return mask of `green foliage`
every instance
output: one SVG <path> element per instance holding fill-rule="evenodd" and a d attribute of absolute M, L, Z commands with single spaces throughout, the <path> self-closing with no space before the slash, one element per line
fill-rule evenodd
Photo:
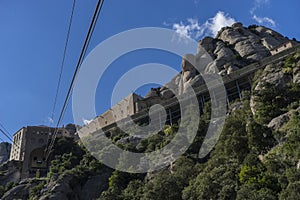
<path fill-rule="evenodd" d="M 251 200 L 263 199 L 266 200 L 276 200 L 278 199 L 276 193 L 275 193 L 271 190 L 267 188 L 257 189 L 257 186 L 254 184 L 246 184 L 248 185 L 243 185 L 237 193 L 237 200 L 246 200 L 244 199 Z"/>
<path fill-rule="evenodd" d="M 164 172 L 159 173 L 155 178 L 147 183 L 144 188 L 144 193 L 142 199 L 143 200 L 180 200 L 181 198 L 181 190 L 182 190 L 179 185 L 180 184 L 176 178 L 171 174 L 167 171 L 162 171 Z"/>
<path fill-rule="evenodd" d="M 288 67 L 292 68 L 296 61 L 297 61 L 294 56 L 292 56 L 288 57 L 285 61 L 285 65 L 283 66 L 286 68 L 290 68 Z"/>
<path fill-rule="evenodd" d="M 0 186 L 0 197 L 2 197 L 6 191 L 5 187 L 1 185 Z"/>
<path fill-rule="evenodd" d="M 282 68 L 282 72 L 285 74 L 292 74 L 293 72 L 293 68 L 289 66 L 290 67 L 286 67 Z"/>
<path fill-rule="evenodd" d="M 141 141 L 141 145 L 139 149 L 140 150 L 146 152 L 151 152 L 157 149 L 161 146 L 161 142 L 162 143 L 164 138 L 162 133 L 157 133 L 159 134 L 155 134 Z"/>
<path fill-rule="evenodd" d="M 256 115 L 254 116 L 257 122 L 261 124 L 263 124 L 267 123 L 272 119 L 287 111 L 287 109 L 288 105 L 295 101 L 298 102 L 300 98 L 300 85 L 298 84 L 290 84 L 287 89 L 286 87 L 284 90 L 279 90 L 273 85 L 269 83 L 265 83 L 262 90 L 261 90 L 259 94 L 255 94 L 258 96 L 256 100 L 258 103 Z"/>
<path fill-rule="evenodd" d="M 128 184 L 133 180 L 138 181 L 138 182 L 144 178 L 144 175 L 142 174 L 133 174 L 122 172 L 116 170 L 116 171 L 113 172 L 108 181 L 109 189 L 101 194 L 101 198 L 99 199 L 123 199 L 122 195 L 126 195 L 127 197 L 125 198 L 129 198 L 130 194 L 131 196 L 134 188 L 137 190 L 138 190 L 137 186 L 130 186 L 130 188 L 128 188 Z M 126 193 L 124 190 L 127 188 Z"/>
<path fill-rule="evenodd" d="M 7 191 L 14 187 L 15 183 L 11 181 L 9 182 L 5 185 L 5 190 Z"/>
<path fill-rule="evenodd" d="M 78 157 L 72 154 L 74 153 L 66 153 L 61 156 L 62 155 L 57 155 L 54 160 L 51 161 L 50 172 L 51 173 L 60 174 L 64 172 L 66 170 L 71 169 L 77 165 L 81 161 L 77 158 Z"/>
<path fill-rule="evenodd" d="M 248 116 L 248 115 L 246 110 L 237 110 L 229 116 L 226 119 L 223 129 L 222 133 L 216 146 L 216 151 L 215 149 L 214 153 L 220 155 L 225 155 L 229 157 L 233 157 L 237 159 L 241 162 L 249 151 L 248 146 L 248 139 L 246 129 L 246 124 Z"/>
<path fill-rule="evenodd" d="M 46 181 L 42 181 L 35 186 L 31 188 L 30 187 L 29 193 L 29 197 L 30 199 L 34 199 L 34 197 L 38 196 L 46 183 Z"/>
<path fill-rule="evenodd" d="M 257 97 L 256 101 L 258 102 L 256 114 L 254 117 L 257 122 L 261 124 L 263 124 L 267 123 L 272 119 L 277 116 L 278 116 L 284 112 L 279 109 L 282 106 L 278 106 L 283 102 L 282 98 L 282 94 L 281 91 L 278 91 L 275 86 L 267 82 L 266 82 L 262 85 L 262 89 L 259 92 L 259 94 L 254 93 Z"/>
<path fill-rule="evenodd" d="M 278 181 L 276 177 L 268 173 L 262 163 L 258 163 L 257 165 L 243 165 L 239 174 L 239 179 L 240 183 L 244 186 L 241 188 L 249 188 L 246 186 L 255 186 L 256 190 L 262 192 L 262 189 L 265 193 L 266 191 L 264 190 L 269 190 L 273 192 L 273 193 L 277 193 L 280 191 L 280 187 Z"/>
<path fill-rule="evenodd" d="M 236 159 L 228 159 L 224 157 L 220 157 L 216 158 L 209 160 L 206 166 L 203 171 L 199 173 L 199 174 L 195 179 L 191 180 L 189 186 L 184 189 L 182 197 L 184 199 L 234 199 L 236 195 L 235 189 L 237 186 L 237 176 L 236 176 L 238 168 L 238 163 Z"/>
<path fill-rule="evenodd" d="M 63 137 L 59 138 L 57 138 L 54 145 L 54 151 L 51 153 L 54 155 L 62 155 L 66 153 L 71 153 L 71 152 L 78 157 L 81 157 L 84 153 L 79 145 L 75 143 L 74 142 L 73 138 Z"/>
<path fill-rule="evenodd" d="M 209 122 L 211 104 L 207 103 L 204 108 L 199 121 L 193 116 L 195 107 L 190 106 L 185 113 L 187 117 L 180 122 L 187 134 L 176 142 L 180 142 L 190 140 L 189 135 L 195 131 L 197 134 L 188 150 L 184 155 L 164 169 L 146 174 L 134 174 L 115 171 L 104 166 L 82 147 L 65 138 L 56 141 L 57 148 L 52 154 L 54 159 L 51 163 L 49 177 L 59 180 L 65 176 L 72 175 L 83 185 L 92 176 L 106 172 L 112 173 L 106 183 L 108 187 L 99 198 L 103 200 L 116 200 L 187 199 L 271 199 L 298 199 L 300 187 L 300 171 L 295 168 L 300 158 L 300 116 L 299 112 L 294 111 L 289 120 L 278 132 L 274 132 L 263 124 L 282 113 L 298 108 L 300 89 L 299 84 L 291 84 L 284 90 L 278 90 L 275 86 L 266 84 L 258 96 L 260 104 L 256 116 L 252 116 L 250 108 L 250 92 L 243 92 L 242 108 L 231 112 L 227 117 L 221 134 L 216 145 L 211 153 L 201 160 L 197 157 L 200 148 L 204 146 L 203 140 L 206 135 L 207 126 Z M 166 125 L 163 130 L 144 139 L 136 146 L 130 143 L 119 146 L 129 151 L 151 152 L 161 148 L 170 143 L 178 131 L 178 125 Z M 129 135 L 115 128 L 109 133 L 109 138 L 117 144 L 120 139 Z M 42 188 L 41 183 L 31 189 L 31 196 L 36 196 Z M 127 161 L 126 153 L 124 156 L 119 158 L 119 166 L 126 165 Z M 99 147 L 97 141 L 90 139 L 90 145 L 95 148 Z M 288 67 L 293 66 L 292 61 L 285 61 Z M 129 132 L 134 132 L 138 131 L 137 127 L 133 127 Z M 0 188 L 0 194 L 7 189 L 3 187 Z M 277 135 L 281 136 L 280 140 L 274 140 Z M 261 74 L 257 73 L 257 79 Z"/>
<path fill-rule="evenodd" d="M 262 181 L 262 176 L 261 178 L 263 171 L 262 166 L 258 165 L 259 166 L 250 166 L 244 165 L 244 167 L 243 165 L 239 174 L 239 180 L 242 184 L 246 184 L 257 183 Z"/>
<path fill-rule="evenodd" d="M 142 199 L 143 195 L 143 189 L 144 183 L 140 180 L 134 180 L 130 181 L 126 188 L 123 192 L 122 195 L 124 200 L 138 200 Z"/>
<path fill-rule="evenodd" d="M 263 126 L 260 124 L 259 124 L 253 120 L 250 120 L 247 125 L 247 131 L 249 142 L 249 148 L 251 148 L 259 153 L 266 153 L 270 148 L 274 146 L 275 142 L 275 138 L 273 136 L 271 129 L 265 126 Z"/>
<path fill-rule="evenodd" d="M 235 55 L 234 53 L 234 59 L 238 60 L 242 60 L 242 58 L 240 54 L 236 53 Z"/>
<path fill-rule="evenodd" d="M 290 83 L 286 84 L 284 88 L 267 82 L 264 82 L 261 86 L 261 90 L 257 91 L 255 89 L 253 93 L 255 96 L 255 100 L 257 103 L 257 109 L 255 117 L 254 115 L 256 121 L 261 124 L 266 124 L 272 119 L 287 111 L 288 105 L 295 106 L 295 104 L 299 105 L 300 93 L 300 84 L 290 82 Z M 299 58 L 296 53 L 295 55 L 288 57 L 285 61 L 282 71 L 284 74 L 283 80 L 289 80 L 293 74 L 294 69 Z M 261 80 L 262 72 L 257 72 L 257 73 L 254 79 L 255 80 L 252 88 L 254 89 L 259 81 Z"/>
<path fill-rule="evenodd" d="M 284 67 L 283 66 L 282 71 L 283 73 L 292 75 L 293 74 L 293 70 L 296 66 L 296 64 L 299 59 L 299 53 L 296 54 L 292 56 L 290 56 L 285 60 Z"/>
<path fill-rule="evenodd" d="M 300 181 L 296 181 L 298 182 L 294 182 L 290 184 L 289 184 L 287 188 L 281 192 L 279 199 L 282 200 L 292 200 L 299 199 L 300 195 Z"/>
<path fill-rule="evenodd" d="M 252 87 L 252 91 L 254 91 L 255 88 L 260 80 L 261 75 L 263 74 L 263 70 L 262 69 L 258 69 L 260 70 L 256 71 L 255 75 L 253 79 Z"/>

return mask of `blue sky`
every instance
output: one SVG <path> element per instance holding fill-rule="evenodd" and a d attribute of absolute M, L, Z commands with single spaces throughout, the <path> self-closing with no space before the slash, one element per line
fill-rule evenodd
<path fill-rule="evenodd" d="M 1 91 L 0 106 L 0 121 L 12 134 L 23 126 L 32 125 L 49 125 L 49 118 L 51 114 L 60 65 L 62 57 L 68 22 L 72 4 L 72 0 L 25 1 L 17 0 L 0 0 L 0 87 Z M 214 35 L 221 26 L 230 24 L 237 20 L 247 26 L 251 24 L 260 24 L 270 27 L 288 37 L 300 39 L 300 30 L 298 26 L 300 17 L 299 6 L 300 2 L 296 0 L 285 1 L 265 0 L 246 0 L 240 1 L 228 0 L 224 1 L 216 0 L 205 1 L 201 0 L 154 0 L 150 1 L 136 0 L 123 1 L 119 0 L 107 0 L 104 5 L 90 45 L 89 51 L 102 41 L 118 33 L 129 29 L 148 26 L 174 29 L 179 33 L 195 39 L 200 39 L 205 35 Z M 97 0 L 77 0 L 63 76 L 54 121 L 56 121 L 65 96 L 68 85 L 80 52 L 93 11 Z M 140 64 L 155 62 L 166 64 L 180 71 L 180 58 L 164 53 L 152 51 L 151 53 L 146 51 L 131 53 L 117 60 L 113 65 L 105 80 L 99 83 L 99 87 L 103 88 L 96 98 L 99 103 L 96 107 L 99 114 L 109 108 L 110 100 L 102 97 L 112 89 L 116 80 L 131 67 Z M 72 123 L 72 114 L 69 107 L 62 124 Z M 144 94 L 145 89 L 140 89 L 139 93 Z M 0 137 L 6 140 L 1 134 Z"/>

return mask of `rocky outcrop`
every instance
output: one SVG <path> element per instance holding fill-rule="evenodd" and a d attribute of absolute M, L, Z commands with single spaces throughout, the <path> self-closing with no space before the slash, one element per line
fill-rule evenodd
<path fill-rule="evenodd" d="M 101 192 L 107 189 L 108 185 L 108 178 L 111 176 L 112 170 L 108 169 L 110 170 L 105 170 L 100 174 L 88 177 L 80 177 L 76 174 L 66 173 L 58 179 L 51 178 L 49 182 L 45 184 L 41 190 L 37 191 L 37 194 L 32 194 L 30 197 L 30 190 L 39 184 L 44 183 L 45 179 L 25 179 L 18 183 L 18 185 L 7 191 L 1 199 L 5 200 L 20 199 L 29 199 L 29 197 L 34 199 L 47 200 L 65 199 L 84 200 L 96 199 L 100 196 Z"/>
<path fill-rule="evenodd" d="M 279 131 L 281 127 L 287 123 L 291 118 L 293 116 L 293 112 L 296 111 L 300 112 L 300 107 L 297 108 L 299 109 L 293 110 L 292 110 L 277 117 L 271 120 L 269 124 L 268 123 L 268 127 L 276 131 Z"/>
<path fill-rule="evenodd" d="M 258 80 L 259 80 L 254 88 L 252 98 L 251 96 L 250 104 L 251 110 L 254 116 L 256 114 L 258 107 L 259 102 L 260 104 L 260 97 L 265 93 L 267 89 L 271 90 L 272 89 L 276 91 L 278 91 L 286 89 L 288 85 L 292 80 L 292 77 L 282 71 L 282 67 L 283 63 L 276 63 L 278 64 L 273 64 L 267 65 L 262 73 L 258 78 Z M 272 86 L 273 88 L 269 87 Z"/>
<path fill-rule="evenodd" d="M 77 200 L 75 199 L 82 200 L 96 199 L 100 196 L 101 192 L 107 189 L 108 185 L 108 181 L 107 181 L 111 174 L 110 169 L 98 175 L 91 176 L 85 180 L 76 176 L 76 174 L 66 174 L 61 178 L 57 181 L 51 180 L 48 184 L 44 186 L 44 188 L 41 192 L 42 196 L 38 198 L 41 200 L 72 199 Z"/>
<path fill-rule="evenodd" d="M 3 200 L 7 200 L 24 199 L 29 199 L 30 191 L 30 189 L 34 187 L 41 182 L 40 180 L 36 180 L 32 179 L 32 180 L 27 179 L 22 181 L 18 183 L 19 184 L 8 191 L 3 195 L 1 199 Z"/>
<path fill-rule="evenodd" d="M 300 54 L 298 53 L 282 61 L 267 65 L 257 79 L 253 89 L 253 95 L 251 96 L 250 105 L 253 116 L 257 113 L 260 104 L 264 103 L 261 99 L 262 96 L 266 96 L 269 93 L 276 92 L 278 94 L 275 99 L 271 100 L 275 103 L 283 105 L 289 101 L 288 99 L 293 97 L 283 96 L 286 92 L 292 88 L 292 84 L 300 84 Z M 269 125 L 275 129 L 278 129 L 278 124 L 284 123 L 287 119 L 288 114 L 283 114 L 285 115 L 280 116 L 274 121 Z"/>
<path fill-rule="evenodd" d="M 101 192 L 107 189 L 107 183 L 108 182 L 104 181 L 108 179 L 110 174 L 103 174 L 101 175 L 97 175 L 90 178 L 83 186 L 79 195 L 80 199 L 82 200 L 86 200 L 95 199 L 100 196 Z"/>
<path fill-rule="evenodd" d="M 223 28 L 218 34 L 217 38 L 220 39 L 224 42 L 226 42 L 233 46 L 234 50 L 239 53 L 240 56 L 246 59 L 255 61 L 260 60 L 265 57 L 270 56 L 270 50 L 279 45 L 290 40 L 284 37 L 280 34 L 272 30 L 262 26 L 258 26 L 252 25 L 247 28 L 243 27 L 241 23 L 237 23 L 231 27 Z"/>
<path fill-rule="evenodd" d="M 170 86 L 172 89 L 176 88 L 176 93 L 181 94 L 184 92 L 189 84 L 196 86 L 202 85 L 204 82 L 201 76 L 204 74 L 215 74 L 217 73 L 223 76 L 229 75 L 233 72 L 245 66 L 262 59 L 271 55 L 271 50 L 276 47 L 291 40 L 272 30 L 263 26 L 252 25 L 248 27 L 244 27 L 242 23 L 236 23 L 229 27 L 225 27 L 220 30 L 216 37 L 217 38 L 207 37 L 203 38 L 199 43 L 198 52 L 194 57 L 190 55 L 183 57 L 181 67 L 182 71 L 168 83 L 163 87 L 155 91 L 150 91 L 146 97 L 157 96 L 173 97 L 170 92 L 171 91 L 165 92 Z M 294 82 L 300 82 L 300 74 L 297 70 Z M 203 49 L 210 57 L 209 59 L 201 57 L 203 54 Z M 276 80 L 281 74 L 277 74 L 273 76 Z M 197 71 L 193 65 L 197 66 L 198 70 Z M 192 63 L 188 62 L 192 60 Z"/>
<path fill-rule="evenodd" d="M 289 113 L 285 113 L 285 114 L 279 116 L 271 120 L 271 121 L 268 125 L 268 127 L 272 129 L 277 131 L 285 124 L 289 121 L 290 117 Z"/>
<path fill-rule="evenodd" d="M 32 186 L 33 188 L 33 185 L 28 183 L 29 184 L 22 184 L 12 188 L 12 189 L 5 193 L 3 197 L 2 196 L 2 200 L 6 200 L 23 199 L 29 199 L 29 191 Z"/>
<path fill-rule="evenodd" d="M 300 53 L 299 53 L 294 56 L 295 60 L 298 60 L 296 64 L 294 65 L 293 66 L 293 83 L 298 84 L 300 84 Z"/>
<path fill-rule="evenodd" d="M 0 166 L 1 177 L 0 175 L 0 185 L 4 186 L 11 182 L 16 183 L 17 183 L 20 181 L 21 175 L 22 162 L 18 161 L 8 161 L 4 163 Z"/>
<path fill-rule="evenodd" d="M 134 144 L 132 145 L 137 146 L 140 142 L 142 139 L 143 138 L 132 136 L 127 136 L 129 137 L 125 137 L 119 140 L 117 143 L 118 144 L 124 145 L 129 144 Z"/>
<path fill-rule="evenodd" d="M 206 72 L 212 72 L 210 69 L 210 65 L 216 65 L 219 71 L 225 70 L 225 74 L 229 74 L 234 71 L 252 62 L 258 61 L 262 59 L 271 55 L 270 50 L 279 45 L 289 41 L 288 39 L 284 37 L 280 34 L 272 30 L 262 26 L 257 26 L 253 25 L 246 28 L 241 23 L 237 23 L 229 27 L 222 28 L 215 39 L 209 38 L 205 38 L 199 43 L 214 59 L 213 63 L 207 66 Z M 233 71 L 229 72 L 225 67 L 226 65 L 231 67 Z"/>
<path fill-rule="evenodd" d="M 151 88 L 151 90 L 146 94 L 145 98 L 154 97 L 155 97 L 159 96 L 159 92 L 160 88 Z"/>
<path fill-rule="evenodd" d="M 1 164 L 9 160 L 11 148 L 11 144 L 6 142 L 2 142 L 1 144 L 0 142 L 0 164 Z"/>

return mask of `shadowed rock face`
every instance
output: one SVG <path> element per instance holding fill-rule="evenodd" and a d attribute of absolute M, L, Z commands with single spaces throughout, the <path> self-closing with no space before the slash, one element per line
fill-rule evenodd
<path fill-rule="evenodd" d="M 218 73 L 221 75 L 227 75 L 254 62 L 258 61 L 266 57 L 271 56 L 271 50 L 276 47 L 291 40 L 271 29 L 261 26 L 252 25 L 248 27 L 244 27 L 242 23 L 236 23 L 229 27 L 225 27 L 221 29 L 215 38 L 210 37 L 206 37 L 199 41 L 198 55 L 195 56 L 196 64 L 203 62 L 207 62 L 202 59 L 198 59 L 202 49 L 206 50 L 213 60 L 208 63 L 205 63 L 205 68 L 200 73 L 186 60 L 191 60 L 184 58 L 181 66 L 182 72 L 175 77 L 164 87 L 159 88 L 155 93 L 156 96 L 163 96 L 169 97 L 171 96 L 169 92 L 165 92 L 168 86 L 176 86 L 176 91 L 179 95 L 183 93 L 187 84 L 191 84 L 194 86 L 198 86 L 204 83 L 201 77 L 201 74 L 213 74 Z M 153 96 L 149 93 L 148 97 Z"/>
<path fill-rule="evenodd" d="M 45 200 L 72 199 L 73 200 L 84 200 L 97 199 L 103 191 L 107 189 L 108 185 L 108 180 L 111 175 L 112 171 L 109 169 L 100 174 L 91 176 L 86 179 L 81 179 L 75 174 L 66 174 L 62 176 L 60 180 L 55 180 L 51 179 L 47 184 L 45 184 L 42 190 L 38 192 L 39 197 L 34 199 Z M 3 195 L 1 199 L 5 200 L 20 199 L 29 199 L 31 189 L 40 184 L 42 180 L 38 179 L 25 179 L 20 182 L 17 186 L 12 188 Z"/>
<path fill-rule="evenodd" d="M 7 161 L 8 160 L 9 160 L 11 148 L 11 144 L 6 142 L 2 142 L 1 144 L 0 142 L 0 164 L 1 164 Z"/>

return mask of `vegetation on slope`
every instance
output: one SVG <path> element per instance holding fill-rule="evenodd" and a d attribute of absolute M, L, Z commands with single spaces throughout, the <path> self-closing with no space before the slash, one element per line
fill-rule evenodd
<path fill-rule="evenodd" d="M 109 169 L 93 158 L 82 145 L 73 143 L 64 139 L 57 141 L 56 146 L 55 158 L 52 162 L 47 178 L 42 180 L 39 184 L 31 189 L 30 198 L 37 199 L 46 193 L 56 192 L 48 189 L 50 183 L 62 181 L 67 176 L 72 176 L 73 185 L 84 185 L 91 177 L 108 172 L 110 177 L 102 181 L 106 186 L 99 199 L 149 200 L 210 199 L 283 199 L 298 199 L 300 195 L 300 171 L 297 167 L 300 162 L 300 126 L 299 97 L 300 91 L 299 84 L 289 82 L 287 90 L 276 90 L 272 84 L 263 88 L 259 95 L 257 112 L 253 115 L 250 106 L 250 97 L 256 94 L 244 90 L 242 103 L 236 102 L 230 106 L 238 109 L 232 109 L 225 122 L 224 128 L 216 146 L 210 154 L 204 159 L 198 159 L 197 154 L 202 143 L 207 128 L 209 116 L 209 104 L 207 104 L 204 113 L 195 125 L 199 127 L 197 135 L 187 152 L 166 169 L 146 174 L 131 174 Z M 163 131 L 141 141 L 136 145 L 119 143 L 120 139 L 129 136 L 116 129 L 109 137 L 117 144 L 124 149 L 137 152 L 150 152 L 167 144 L 176 133 L 178 127 L 174 125 L 165 127 Z M 265 125 L 272 119 L 287 112 L 291 113 L 289 119 L 277 131 Z M 283 72 L 289 77 L 292 69 L 299 68 L 299 57 L 295 56 L 285 61 Z M 255 77 L 259 80 L 261 73 Z M 255 79 L 255 84 L 260 81 Z M 70 199 L 75 198 L 69 195 Z"/>

